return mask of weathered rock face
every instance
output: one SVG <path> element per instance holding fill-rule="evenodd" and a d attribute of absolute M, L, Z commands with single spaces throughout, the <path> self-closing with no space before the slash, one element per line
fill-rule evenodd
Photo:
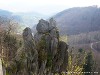
<path fill-rule="evenodd" d="M 49 64 L 53 63 L 49 61 L 53 61 L 52 60 L 57 52 L 58 40 L 57 36 L 58 37 L 59 37 L 57 31 L 58 33 L 55 23 L 56 22 L 52 20 L 54 19 L 50 19 L 50 22 L 46 21 L 42 19 L 41 19 L 37 25 L 36 29 L 37 27 L 37 32 L 34 37 L 35 43 L 37 47 L 37 49 L 40 55 L 41 50 L 42 51 L 43 51 L 45 55 L 46 53 L 45 57 L 46 57 L 44 60 L 40 58 L 40 57 L 44 56 L 44 55 L 41 56 L 37 59 L 40 59 L 41 62 L 39 63 L 41 64 L 39 68 L 40 72 L 40 75 L 44 75 L 43 74 L 45 71 L 46 65 L 47 67 L 49 62 Z M 42 43 L 43 45 L 43 46 L 39 48 L 38 45 L 39 47 Z M 53 65 L 49 65 L 50 67 Z M 49 58 L 51 59 L 48 59 Z"/>
<path fill-rule="evenodd" d="M 49 30 L 56 29 L 56 22 L 55 19 L 54 21 L 52 17 L 49 21 Z"/>
<path fill-rule="evenodd" d="M 27 28 L 24 29 L 23 34 L 23 40 L 25 41 L 29 41 L 33 40 L 31 29 L 27 27 Z"/>
<path fill-rule="evenodd" d="M 37 49 L 39 54 L 42 54 L 39 52 L 43 51 L 45 53 L 40 57 L 45 56 L 46 58 L 44 60 L 39 57 L 37 58 L 41 61 L 39 65 L 40 65 L 39 67 L 40 75 L 44 75 L 45 71 L 46 73 L 46 75 L 50 74 L 51 73 L 59 72 L 64 71 L 66 71 L 68 60 L 68 55 L 67 48 L 68 50 L 67 46 L 68 47 L 66 43 L 62 42 L 59 41 L 59 34 L 58 30 L 56 26 L 56 23 L 53 19 L 52 17 L 49 21 L 49 22 L 42 19 L 41 19 L 37 25 L 36 30 L 37 28 L 37 32 L 34 36 L 35 46 L 36 44 Z M 49 70 L 49 73 L 48 72 L 47 70 Z M 42 47 L 39 46 L 42 45 Z"/>
<path fill-rule="evenodd" d="M 56 22 L 52 19 L 51 18 L 49 22 L 42 19 L 41 19 L 37 25 L 36 29 L 37 27 L 37 32 L 34 37 L 34 39 L 37 46 L 41 41 L 43 38 L 46 44 L 46 48 L 47 52 L 51 54 L 52 55 L 54 55 L 51 57 L 55 57 L 54 56 L 57 52 L 58 41 L 59 39 L 58 40 L 59 35 L 58 31 L 56 27 Z"/>
<path fill-rule="evenodd" d="M 68 50 L 67 52 L 68 46 L 65 42 L 61 41 L 59 42 L 58 53 L 55 57 L 53 61 L 54 65 L 53 63 L 53 71 L 58 72 L 62 72 L 63 71 L 64 72 L 65 71 L 66 73 L 67 69 L 66 70 L 68 63 Z"/>
<path fill-rule="evenodd" d="M 13 69 L 14 68 L 10 68 L 11 71 L 12 69 L 13 73 L 13 74 L 10 75 L 33 75 L 33 74 L 37 75 L 38 69 L 38 53 L 35 47 L 34 41 L 32 35 L 31 29 L 29 28 L 25 28 L 23 32 L 23 44 L 21 48 L 17 51 L 17 54 L 14 60 L 13 59 L 13 64 L 15 65 L 12 65 L 12 62 L 10 66 L 14 67 L 12 66 L 15 66 L 15 69 L 13 72 Z"/>
<path fill-rule="evenodd" d="M 23 46 L 25 53 L 26 64 L 25 62 L 26 66 L 26 72 L 28 72 L 28 75 L 30 75 L 37 74 L 38 62 L 38 53 L 36 49 L 35 50 L 35 45 L 33 40 L 32 33 L 30 28 L 25 28 L 23 32 L 24 48 Z"/>
<path fill-rule="evenodd" d="M 39 33 L 45 33 L 49 31 L 48 29 L 49 25 L 50 24 L 46 21 L 42 19 L 38 21 L 40 22 L 38 23 L 36 28 Z"/>
<path fill-rule="evenodd" d="M 53 19 L 52 17 L 49 21 L 49 22 L 42 19 L 38 21 L 40 22 L 38 23 L 36 28 L 39 34 L 40 33 L 45 33 L 51 31 L 52 29 L 56 29 L 56 23 Z"/>

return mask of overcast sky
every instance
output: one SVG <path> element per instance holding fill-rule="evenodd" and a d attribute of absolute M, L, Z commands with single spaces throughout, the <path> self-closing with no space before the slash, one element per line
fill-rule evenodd
<path fill-rule="evenodd" d="M 73 7 L 80 7 L 89 6 L 96 5 L 100 6 L 100 0 L 0 0 L 0 9 L 8 10 L 14 12 L 32 12 L 32 11 L 47 15 L 50 14 L 56 13 L 65 9 Z"/>

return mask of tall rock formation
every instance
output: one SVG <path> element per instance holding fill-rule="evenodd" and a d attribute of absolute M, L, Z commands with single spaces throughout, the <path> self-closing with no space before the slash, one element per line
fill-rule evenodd
<path fill-rule="evenodd" d="M 38 69 L 38 53 L 35 47 L 35 46 L 32 34 L 31 29 L 27 27 L 27 29 L 26 27 L 23 31 L 22 37 L 23 35 L 23 43 L 21 48 L 19 48 L 14 59 L 12 60 L 7 68 L 7 73 L 10 75 L 34 75 L 32 74 L 37 75 Z"/>
<path fill-rule="evenodd" d="M 25 28 L 23 32 L 23 44 L 21 48 L 17 51 L 17 54 L 15 58 L 8 69 L 9 71 L 13 71 L 11 75 L 15 74 L 13 75 L 55 75 L 57 73 L 65 72 L 67 71 L 66 67 L 67 69 L 68 61 L 68 53 L 67 48 L 68 50 L 68 45 L 64 42 L 59 40 L 59 32 L 56 26 L 56 22 L 55 22 L 52 17 L 49 21 L 44 21 L 46 20 L 41 19 L 37 25 L 36 30 L 37 28 L 37 32 L 34 36 L 34 37 L 33 39 L 32 33 L 30 28 Z M 15 66 L 15 70 L 13 70 L 12 66 Z"/>
<path fill-rule="evenodd" d="M 39 64 L 38 62 L 39 68 L 39 73 L 40 75 L 44 75 L 45 72 L 46 74 L 46 75 L 50 74 L 51 75 L 53 72 L 53 74 L 57 72 L 57 73 L 63 71 L 67 71 L 66 68 L 67 68 L 68 58 L 68 53 L 67 51 L 68 47 L 66 43 L 61 41 L 59 41 L 59 32 L 56 26 L 56 21 L 52 20 L 54 19 L 52 17 L 49 21 L 49 22 L 42 19 L 41 19 L 37 25 L 36 30 L 37 28 L 37 32 L 34 36 L 34 39 L 36 47 L 38 51 L 39 57 L 38 55 L 39 62 L 38 60 Z"/>
<path fill-rule="evenodd" d="M 30 28 L 25 28 L 23 32 L 23 40 L 24 44 L 23 48 L 25 49 L 23 49 L 25 53 L 25 55 L 26 63 L 25 61 L 26 67 L 26 72 L 28 72 L 28 75 L 32 75 L 35 74 L 36 75 L 37 74 L 38 64 L 38 53 L 35 47 L 34 41 L 33 38 L 32 33 Z"/>

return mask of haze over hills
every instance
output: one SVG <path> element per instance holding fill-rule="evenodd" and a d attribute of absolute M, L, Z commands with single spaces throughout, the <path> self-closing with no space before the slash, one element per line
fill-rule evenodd
<path fill-rule="evenodd" d="M 50 16 L 46 15 L 45 15 L 35 12 L 26 12 L 28 13 L 20 12 L 22 13 L 18 12 L 20 13 L 15 13 L 5 10 L 0 9 L 0 15 L 1 17 L 5 17 L 5 21 L 7 18 L 16 20 L 17 21 L 26 27 L 27 26 L 28 27 L 32 27 L 39 22 L 37 21 L 41 19 L 41 18 L 46 19 Z"/>
<path fill-rule="evenodd" d="M 77 34 L 90 32 L 95 31 L 96 31 L 100 30 L 100 8 L 99 8 L 96 6 L 90 6 L 88 7 L 76 7 L 68 9 L 65 10 L 60 12 L 54 16 L 53 17 L 57 22 L 59 29 L 61 33 L 62 34 L 67 35 L 65 34 L 69 35 L 73 35 Z M 18 21 L 19 22 L 23 24 L 24 26 L 33 27 L 33 32 L 35 29 L 34 30 L 35 26 L 34 25 L 38 23 L 38 20 L 42 18 L 44 19 L 48 19 L 49 17 L 49 16 L 34 12 L 24 13 L 14 13 L 4 10 L 0 10 L 0 16 L 3 16 L 3 18 L 5 14 L 5 17 L 9 17 L 12 18 L 12 17 Z"/>
<path fill-rule="evenodd" d="M 91 6 L 89 7 L 77 7 L 68 9 L 61 12 L 55 15 L 54 18 L 57 22 L 58 24 L 58 26 L 61 32 L 61 34 L 75 35 L 76 34 L 89 32 L 94 31 L 100 30 L 100 8 L 99 8 L 96 6 Z"/>
<path fill-rule="evenodd" d="M 59 29 L 61 33 L 62 34 L 67 35 L 65 34 L 69 35 L 73 35 L 77 34 L 90 32 L 95 31 L 96 31 L 100 30 L 100 8 L 99 8 L 96 6 L 91 6 L 87 7 L 78 7 L 67 9 L 61 12 L 60 12 L 54 16 L 53 16 L 54 18 L 57 22 Z M 35 26 L 34 25 L 38 23 L 38 20 L 42 18 L 44 19 L 48 19 L 49 17 L 50 16 L 40 14 L 40 13 L 33 12 L 25 13 L 14 13 L 4 10 L 0 10 L 0 16 L 12 18 L 12 17 L 18 21 L 19 22 L 23 24 L 24 26 L 33 27 L 33 32 L 35 29 L 34 30 Z"/>
<path fill-rule="evenodd" d="M 8 12 L 10 11 L 0 9 L 0 16 L 11 16 L 12 12 Z"/>
<path fill-rule="evenodd" d="M 46 19 L 49 17 L 46 15 L 41 14 L 36 12 L 28 12 L 26 13 L 15 13 L 13 14 L 17 15 L 21 17 L 22 21 L 25 25 L 25 26 L 32 27 L 36 24 L 38 23 L 38 22 L 41 18 Z"/>

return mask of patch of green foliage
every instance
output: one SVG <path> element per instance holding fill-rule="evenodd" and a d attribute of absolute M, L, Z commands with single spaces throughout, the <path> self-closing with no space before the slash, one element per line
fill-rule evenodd
<path fill-rule="evenodd" d="M 83 72 L 92 72 L 93 64 L 94 63 L 92 54 L 93 53 L 89 52 L 86 57 L 86 60 L 84 65 L 83 66 Z M 89 73 L 85 73 L 85 75 L 92 75 Z"/>
<path fill-rule="evenodd" d="M 47 62 L 46 67 L 52 67 L 52 56 L 53 55 L 49 54 L 47 56 Z"/>
<path fill-rule="evenodd" d="M 82 53 L 84 51 L 81 47 L 79 50 L 78 48 L 78 52 Z"/>
<path fill-rule="evenodd" d="M 42 40 L 38 43 L 37 47 L 38 51 L 38 57 L 39 65 L 41 65 L 41 63 L 47 59 L 46 44 L 45 37 L 44 36 L 40 39 Z"/>

